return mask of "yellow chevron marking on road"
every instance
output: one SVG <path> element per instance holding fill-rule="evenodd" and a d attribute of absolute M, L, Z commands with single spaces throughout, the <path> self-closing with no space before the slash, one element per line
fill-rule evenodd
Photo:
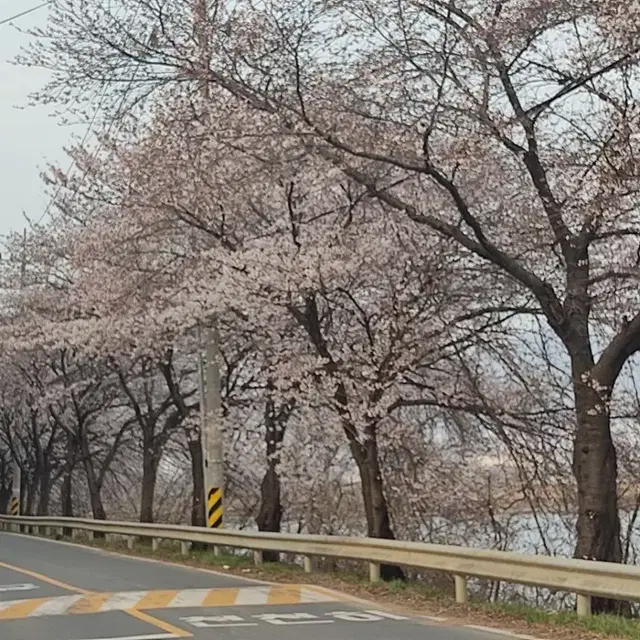
<path fill-rule="evenodd" d="M 187 608 L 226 607 L 260 605 L 281 605 L 338 601 L 337 596 L 311 587 L 297 585 L 277 586 L 265 586 L 238 588 L 168 590 L 86 594 L 82 596 L 65 596 L 0 602 L 0 620 L 12 620 L 33 617 L 92 614 L 107 611 L 121 610 L 129 612 L 177 608 Z"/>
<path fill-rule="evenodd" d="M 178 595 L 179 591 L 154 591 L 149 593 L 145 596 L 135 605 L 134 609 L 144 610 L 147 609 L 159 609 L 168 607 L 174 598 Z"/>
<path fill-rule="evenodd" d="M 297 586 L 292 587 L 278 588 L 271 589 L 268 595 L 266 604 L 270 605 L 293 604 L 299 604 L 301 597 L 301 587 Z"/>
<path fill-rule="evenodd" d="M 72 614 L 87 614 L 99 612 L 102 607 L 109 598 L 111 594 L 102 594 L 98 593 L 85 596 L 70 608 L 67 613 Z"/>
<path fill-rule="evenodd" d="M 24 618 L 29 617 L 40 607 L 45 604 L 48 604 L 51 599 L 47 598 L 39 598 L 37 599 L 21 600 L 2 603 L 2 610 L 0 610 L 0 620 L 7 620 Z"/>
<path fill-rule="evenodd" d="M 204 598 L 203 598 L 201 606 L 207 607 L 234 606 L 238 597 L 239 593 L 242 589 L 228 588 L 223 588 L 221 589 L 210 590 Z"/>

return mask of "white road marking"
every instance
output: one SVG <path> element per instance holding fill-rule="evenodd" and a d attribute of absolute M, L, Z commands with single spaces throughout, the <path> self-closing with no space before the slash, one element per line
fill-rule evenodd
<path fill-rule="evenodd" d="M 194 616 L 181 618 L 181 620 L 197 628 L 211 628 L 234 627 L 239 627 L 258 626 L 258 623 L 244 622 L 242 617 L 231 615 L 223 615 L 221 616 Z"/>
<path fill-rule="evenodd" d="M 50 615 L 59 615 L 63 614 L 71 607 L 83 598 L 83 595 L 74 595 L 72 596 L 64 596 L 46 601 L 36 609 L 30 613 L 30 617 L 34 617 Z"/>
<path fill-rule="evenodd" d="M 25 591 L 37 589 L 40 587 L 30 583 L 24 583 L 22 584 L 18 584 L 0 585 L 0 592 Z"/>
<path fill-rule="evenodd" d="M 100 607 L 100 612 L 115 610 L 120 610 L 133 609 L 138 603 L 148 592 L 146 591 L 138 591 L 136 592 L 127 592 L 114 594 Z"/>
<path fill-rule="evenodd" d="M 253 617 L 275 625 L 287 625 L 310 624 L 314 624 L 333 623 L 333 620 L 322 620 L 313 614 L 302 612 L 297 613 L 279 613 L 254 615 Z"/>
<path fill-rule="evenodd" d="M 383 620 L 383 617 L 369 612 L 350 610 L 352 611 L 334 611 L 326 614 L 342 621 L 353 622 L 370 622 Z"/>
<path fill-rule="evenodd" d="M 300 603 L 309 603 L 332 602 L 336 601 L 336 597 L 329 594 L 314 590 L 302 587 L 300 591 Z"/>
<path fill-rule="evenodd" d="M 267 603 L 267 599 L 271 588 L 265 587 L 256 587 L 249 589 L 240 589 L 235 601 L 235 605 L 262 605 Z"/>
<path fill-rule="evenodd" d="M 175 596 L 169 605 L 171 608 L 190 607 L 196 607 L 201 606 L 201 604 L 210 591 L 209 589 L 192 589 L 181 591 Z"/>

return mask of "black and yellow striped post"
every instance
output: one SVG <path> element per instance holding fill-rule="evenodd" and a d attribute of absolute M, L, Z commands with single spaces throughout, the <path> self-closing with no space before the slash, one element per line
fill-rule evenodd
<path fill-rule="evenodd" d="M 13 495 L 10 500 L 9 505 L 9 515 L 16 516 L 20 515 L 20 501 L 17 496 Z"/>
<path fill-rule="evenodd" d="M 223 525 L 223 493 L 222 488 L 213 487 L 208 490 L 207 509 L 207 526 L 210 528 L 221 528 Z"/>

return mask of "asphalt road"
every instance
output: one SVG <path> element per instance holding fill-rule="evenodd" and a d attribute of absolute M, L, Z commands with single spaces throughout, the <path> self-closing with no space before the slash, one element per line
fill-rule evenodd
<path fill-rule="evenodd" d="M 14 534 L 0 533 L 0 640 L 160 640 L 191 637 L 195 640 L 301 640 L 368 640 L 499 640 L 502 636 L 464 628 L 447 628 L 418 616 L 399 615 L 378 606 L 363 604 L 321 588 L 301 585 L 273 585 L 214 572 L 131 558 L 79 546 Z"/>

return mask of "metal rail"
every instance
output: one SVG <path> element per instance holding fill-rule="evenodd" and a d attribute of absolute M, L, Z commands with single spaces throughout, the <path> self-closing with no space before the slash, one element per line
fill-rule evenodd
<path fill-rule="evenodd" d="M 312 568 L 311 557 L 318 556 L 361 560 L 369 563 L 370 580 L 380 580 L 380 563 L 387 563 L 445 572 L 454 575 L 456 600 L 463 603 L 467 601 L 467 577 L 474 577 L 542 587 L 555 591 L 571 592 L 577 594 L 577 611 L 580 616 L 590 615 L 592 595 L 621 600 L 640 601 L 640 567 L 611 563 L 590 561 L 443 545 L 364 538 L 255 532 L 222 529 L 214 530 L 188 526 L 109 521 L 75 518 L 0 515 L 0 528 L 6 531 L 20 531 L 21 527 L 29 532 L 49 534 L 54 530 L 70 529 L 74 535 L 77 531 L 97 532 L 128 537 L 129 548 L 133 548 L 136 538 L 151 538 L 156 549 L 159 539 L 181 541 L 183 554 L 189 554 L 189 542 L 253 550 L 256 562 L 260 562 L 262 551 L 277 551 L 298 554 L 305 557 L 305 570 L 310 572 Z"/>

